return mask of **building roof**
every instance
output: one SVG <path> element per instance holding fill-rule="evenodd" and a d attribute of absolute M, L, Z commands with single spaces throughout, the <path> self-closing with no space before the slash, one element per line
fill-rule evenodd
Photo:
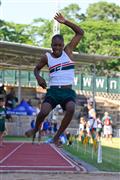
<path fill-rule="evenodd" d="M 47 48 L 40 48 L 40 47 L 23 44 L 10 42 L 2 41 L 0 41 L 0 68 L 9 68 L 20 69 L 18 68 L 25 69 L 32 69 L 39 61 L 41 56 L 44 54 L 49 51 L 50 52 L 51 50 Z M 120 58 L 120 57 L 112 56 L 99 55 L 95 55 L 80 53 L 74 52 L 73 55 L 73 57 L 76 62 L 76 64 L 88 64 L 92 63 L 96 64 L 99 62 L 109 60 L 116 59 Z"/>

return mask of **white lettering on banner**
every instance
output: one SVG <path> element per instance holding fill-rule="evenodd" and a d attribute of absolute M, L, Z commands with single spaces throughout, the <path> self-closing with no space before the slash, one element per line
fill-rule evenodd
<path fill-rule="evenodd" d="M 110 89 L 117 89 L 117 82 L 115 80 L 111 80 L 113 81 L 110 81 Z"/>
<path fill-rule="evenodd" d="M 91 87 L 91 80 L 93 79 L 89 78 L 83 78 L 83 86 L 86 86 Z"/>
<path fill-rule="evenodd" d="M 108 78 L 104 77 L 99 78 L 101 77 L 96 77 L 95 82 L 96 91 L 97 93 L 97 89 L 98 89 L 100 88 L 103 92 L 106 91 L 107 88 L 109 92 L 109 90 L 118 90 L 118 83 L 119 83 L 118 79 L 112 79 L 112 78 L 108 80 L 106 79 Z M 93 86 L 93 77 L 89 76 L 87 76 L 89 77 L 85 76 L 80 77 L 82 76 L 75 76 L 74 79 L 74 85 L 76 86 L 80 84 L 78 83 L 82 84 L 80 83 L 83 82 L 82 87 L 79 86 L 79 88 L 84 88 L 83 89 L 86 87 L 91 89 Z"/>
<path fill-rule="evenodd" d="M 78 79 L 78 77 L 75 77 L 74 80 L 74 84 L 77 85 Z"/>
<path fill-rule="evenodd" d="M 96 79 L 96 87 L 99 88 L 99 87 L 102 88 L 104 87 L 104 79 Z"/>

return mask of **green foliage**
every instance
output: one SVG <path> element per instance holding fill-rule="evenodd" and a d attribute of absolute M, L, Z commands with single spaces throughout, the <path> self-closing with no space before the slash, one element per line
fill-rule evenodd
<path fill-rule="evenodd" d="M 82 48 L 83 52 L 90 54 L 111 55 L 109 56 L 120 56 L 120 23 L 103 21 L 95 21 L 91 20 L 87 21 L 87 20 L 81 24 L 85 32 L 85 34 L 83 40 L 79 46 L 79 52 L 81 49 L 81 44 L 82 44 L 84 48 Z M 98 69 L 99 73 L 101 68 L 116 71 L 120 71 L 120 66 L 119 59 L 117 59 L 115 60 L 107 61 L 100 64 L 99 63 Z M 102 70 L 101 73 L 103 73 Z"/>
<path fill-rule="evenodd" d="M 45 20 L 47 19 L 37 18 L 39 19 L 34 19 L 33 23 L 31 25 L 31 32 L 33 39 L 35 39 L 37 43 L 37 45 L 44 47 L 50 48 L 51 46 L 51 40 L 53 33 L 53 21 Z"/>
<path fill-rule="evenodd" d="M 115 56 L 119 56 L 120 54 L 120 47 L 119 49 L 120 41 L 120 23 L 115 23 L 103 21 L 94 21 L 90 20 L 92 21 L 86 21 L 82 23 L 82 26 L 85 32 L 84 39 L 86 45 L 84 51 L 84 52 L 89 53 L 99 54 L 103 54 Z"/>
<path fill-rule="evenodd" d="M 78 4 L 71 4 L 60 11 L 62 12 L 60 13 L 64 14 L 64 16 L 68 19 L 72 21 L 76 21 L 74 20 L 78 21 L 83 20 L 85 19 L 85 15 L 79 11 L 81 10 L 81 9 Z"/>
<path fill-rule="evenodd" d="M 32 44 L 32 40 L 30 36 L 27 31 L 27 29 L 28 25 L 17 24 L 3 21 L 0 21 L 0 39 L 4 41 L 17 42 L 21 43 Z"/>
<path fill-rule="evenodd" d="M 84 29 L 85 33 L 81 41 L 75 50 L 75 51 L 80 52 L 91 54 L 95 54 L 115 56 L 120 56 L 120 7 L 113 3 L 102 2 L 98 2 L 90 5 L 87 10 L 86 14 L 82 14 L 80 11 L 81 9 L 78 4 L 71 4 L 60 11 L 66 16 L 64 17 L 74 22 Z M 51 40 L 53 33 L 53 20 L 49 20 L 41 18 L 37 18 L 39 19 L 34 19 L 32 23 L 28 25 L 20 24 L 16 24 L 11 22 L 7 22 L 0 20 L 0 39 L 6 41 L 16 42 L 35 45 L 43 47 L 50 48 L 51 46 Z M 110 61 L 97 65 L 100 73 L 100 69 L 106 69 L 110 70 L 111 69 L 115 71 L 119 71 L 120 69 L 119 59 L 114 60 Z M 60 29 L 61 34 L 63 35 L 65 40 L 65 45 L 69 42 L 73 36 L 73 31 L 69 28 L 61 24 Z"/>
<path fill-rule="evenodd" d="M 120 7 L 114 3 L 103 2 L 100 2 L 92 4 L 88 7 L 87 12 L 87 17 L 88 19 L 101 20 L 116 22 L 120 21 Z"/>

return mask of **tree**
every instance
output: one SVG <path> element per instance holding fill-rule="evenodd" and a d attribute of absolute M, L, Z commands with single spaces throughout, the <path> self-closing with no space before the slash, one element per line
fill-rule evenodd
<path fill-rule="evenodd" d="M 113 22 L 99 21 L 95 21 L 91 20 L 87 21 L 87 20 L 81 24 L 85 32 L 85 34 L 82 40 L 81 44 L 79 44 L 78 49 L 79 53 L 80 52 L 82 46 L 82 51 L 88 54 L 96 54 L 105 55 L 116 56 L 120 56 L 120 23 Z M 119 59 L 115 59 L 117 60 L 113 60 L 102 63 L 98 67 L 98 71 L 100 72 L 100 67 L 104 69 L 109 69 L 116 71 L 120 71 L 120 66 Z M 102 71 L 101 71 L 102 74 L 104 72 Z"/>
<path fill-rule="evenodd" d="M 84 51 L 84 52 L 88 53 L 97 54 L 103 54 L 115 56 L 119 56 L 120 54 L 120 47 L 119 49 L 120 43 L 120 23 L 114 23 L 102 21 L 94 21 L 90 20 L 92 21 L 86 21 L 82 23 L 82 26 L 85 32 L 84 39 L 85 46 Z M 113 30 L 114 28 L 114 32 Z"/>
<path fill-rule="evenodd" d="M 114 3 L 102 2 L 97 2 L 99 3 L 94 3 L 89 6 L 86 13 L 87 19 L 100 20 L 110 21 L 115 22 L 119 22 L 120 20 L 120 6 L 119 6 Z"/>
<path fill-rule="evenodd" d="M 53 35 L 53 22 L 54 24 L 53 20 L 49 20 L 41 18 L 37 18 L 39 19 L 34 19 L 32 23 L 30 29 L 31 27 L 31 34 L 34 40 L 35 38 L 37 43 L 40 46 L 50 48 L 51 46 L 51 39 Z M 72 21 L 80 21 L 84 19 L 84 15 L 79 13 L 80 9 L 80 8 L 78 4 L 70 4 L 69 6 L 64 8 L 64 9 L 61 10 L 61 13 L 63 13 L 67 19 L 71 20 Z M 71 30 L 70 30 L 64 26 L 61 25 L 60 30 L 62 35 L 63 34 L 65 37 L 65 41 L 68 42 L 72 35 L 73 34 Z M 80 18 L 81 16 L 81 20 Z"/>
<path fill-rule="evenodd" d="M 29 34 L 27 30 L 28 25 L 18 24 L 13 23 L 9 22 L 7 22 L 0 20 L 0 39 L 4 41 L 16 42 L 29 44 L 33 44 L 33 42 L 30 35 Z"/>
<path fill-rule="evenodd" d="M 51 40 L 53 33 L 53 20 L 49 20 L 41 18 L 37 18 L 39 19 L 34 19 L 30 26 L 30 29 L 32 30 L 30 30 L 32 38 L 36 40 L 38 46 L 40 46 L 50 48 L 51 44 Z"/>
<path fill-rule="evenodd" d="M 70 4 L 70 5 L 62 9 L 61 12 L 62 13 L 64 14 L 66 18 L 72 21 L 78 21 L 76 22 L 83 21 L 84 21 L 86 17 L 85 14 L 81 13 L 80 11 L 81 9 L 78 4 Z"/>

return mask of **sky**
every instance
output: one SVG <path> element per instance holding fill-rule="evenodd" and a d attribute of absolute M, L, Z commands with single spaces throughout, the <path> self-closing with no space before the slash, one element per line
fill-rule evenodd
<path fill-rule="evenodd" d="M 53 19 L 57 9 L 62 9 L 72 3 L 78 3 L 81 9 L 81 13 L 85 13 L 86 9 L 89 5 L 90 4 L 97 2 L 103 1 L 115 3 L 118 5 L 120 5 L 120 0 L 0 0 L 1 1 L 0 12 L 0 19 L 5 20 L 11 22 L 22 24 L 27 24 L 31 23 L 33 19 L 40 18 L 51 19 L 49 20 Z"/>

